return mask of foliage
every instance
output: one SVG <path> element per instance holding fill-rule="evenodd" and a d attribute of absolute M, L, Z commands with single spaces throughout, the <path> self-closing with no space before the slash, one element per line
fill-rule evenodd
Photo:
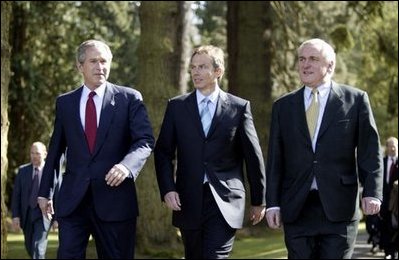
<path fill-rule="evenodd" d="M 48 143 L 50 137 L 54 119 L 55 99 L 58 95 L 76 88 L 81 82 L 81 77 L 75 68 L 75 52 L 79 44 L 85 40 L 92 38 L 101 39 L 107 42 L 113 51 L 113 60 L 112 69 L 109 80 L 119 84 L 132 86 L 136 79 L 137 58 L 134 54 L 138 43 L 139 30 L 138 26 L 137 3 L 133 2 L 94 1 L 90 2 L 30 2 L 22 1 L 13 3 L 14 17 L 12 25 L 12 74 L 9 99 L 10 108 L 9 159 L 10 159 L 8 193 L 10 193 L 14 176 L 13 171 L 21 164 L 29 161 L 29 148 L 31 143 L 38 140 Z"/>
<path fill-rule="evenodd" d="M 10 121 L 8 155 L 9 162 L 7 194 L 11 194 L 14 171 L 18 165 L 29 161 L 29 145 L 38 139 L 48 144 L 54 119 L 54 110 L 55 98 L 62 93 L 76 88 L 81 82 L 81 77 L 75 69 L 75 50 L 82 41 L 91 38 L 103 39 L 111 46 L 114 56 L 110 81 L 123 85 L 134 86 L 138 81 L 137 69 L 141 67 L 136 52 L 141 35 L 138 8 L 141 3 L 137 1 L 63 1 L 59 2 L 47 1 L 43 2 L 13 1 L 13 19 L 10 26 L 12 51 L 11 62 L 11 76 L 9 88 L 9 117 Z M 353 85 L 368 92 L 382 140 L 391 135 L 398 136 L 398 7 L 398 3 L 393 1 L 334 1 L 330 2 L 318 1 L 270 1 L 273 11 L 273 29 L 270 33 L 272 41 L 269 50 L 272 54 L 271 67 L 272 97 L 275 98 L 291 90 L 298 88 L 300 84 L 296 73 L 296 48 L 303 40 L 314 37 L 324 38 L 336 47 L 337 53 L 336 81 Z M 193 44 L 215 44 L 227 51 L 226 22 L 227 9 L 225 1 L 194 1 L 193 5 L 196 15 L 191 22 L 197 26 L 199 34 L 193 36 Z M 179 90 L 169 87 L 166 76 L 152 73 L 153 64 L 149 63 L 147 71 L 142 77 L 154 83 L 150 88 L 144 91 L 144 99 L 150 100 L 150 110 L 153 115 L 153 125 L 160 126 L 160 115 L 163 111 L 159 106 Z M 175 31 L 177 23 L 167 23 L 163 30 Z M 152 34 L 154 43 L 166 43 L 164 39 Z M 146 54 L 152 57 L 159 53 L 152 50 Z M 225 77 L 222 85 L 227 86 Z M 173 65 L 167 68 L 173 72 Z M 166 216 L 159 214 L 153 218 Z M 177 13 L 170 9 L 172 15 Z M 142 46 L 143 51 L 149 48 Z M 149 11 L 149 15 L 157 15 Z"/>
<path fill-rule="evenodd" d="M 193 7 L 195 9 L 195 13 L 198 18 L 197 25 L 201 39 L 201 45 L 210 44 L 225 47 L 227 43 L 226 42 L 226 14 L 227 12 L 226 1 L 196 1 Z"/>

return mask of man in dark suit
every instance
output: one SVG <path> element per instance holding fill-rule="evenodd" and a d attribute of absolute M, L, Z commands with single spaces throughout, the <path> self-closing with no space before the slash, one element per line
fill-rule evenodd
<path fill-rule="evenodd" d="M 320 39 L 312 39 L 302 43 L 298 50 L 298 68 L 303 87 L 280 98 L 273 104 L 267 164 L 267 204 L 266 216 L 269 227 L 275 229 L 284 224 L 285 241 L 289 258 L 331 258 L 338 259 L 351 257 L 356 237 L 360 215 L 359 206 L 359 180 L 363 186 L 362 209 L 366 215 L 379 213 L 382 197 L 382 158 L 379 145 L 379 136 L 369 102 L 367 93 L 349 86 L 338 84 L 331 80 L 336 64 L 335 52 L 329 44 Z"/>
<path fill-rule="evenodd" d="M 98 257 L 104 259 L 124 258 L 129 259 L 134 257 L 135 234 L 138 209 L 135 181 L 151 152 L 154 144 L 154 137 L 141 94 L 133 89 L 116 85 L 106 81 L 109 75 L 112 58 L 111 50 L 103 41 L 89 40 L 82 43 L 77 50 L 77 66 L 83 77 L 84 85 L 57 98 L 55 123 L 39 193 L 39 204 L 44 214 L 48 209 L 47 199 L 53 182 L 54 169 L 59 163 L 61 155 L 66 152 L 66 167 L 58 197 L 56 212 L 59 225 L 59 241 L 58 258 L 84 258 L 90 234 L 94 236 Z"/>
<path fill-rule="evenodd" d="M 12 223 L 14 231 L 18 231 L 22 228 L 24 235 L 25 247 L 29 255 L 33 259 L 45 259 L 48 240 L 47 239 L 51 224 L 47 218 L 44 218 L 37 203 L 37 187 L 35 193 L 33 185 L 39 185 L 47 153 L 46 146 L 41 142 L 34 142 L 30 149 L 30 153 L 31 163 L 20 166 L 14 184 L 11 209 L 12 209 Z M 35 174 L 37 174 L 37 183 L 35 183 Z M 35 200 L 31 203 L 32 197 Z"/>
<path fill-rule="evenodd" d="M 395 228 L 393 224 L 393 213 L 390 209 L 390 204 L 391 196 L 391 192 L 393 188 L 393 184 L 398 178 L 398 139 L 394 137 L 389 137 L 386 141 L 385 153 L 386 155 L 383 160 L 384 166 L 383 199 L 380 215 L 381 217 L 381 239 L 380 243 L 385 253 L 385 258 L 390 259 L 397 259 L 398 255 L 398 247 L 397 240 L 395 240 L 395 236 L 397 236 L 397 231 L 398 227 Z"/>
<path fill-rule="evenodd" d="M 220 258 L 227 258 L 232 249 L 236 230 L 242 227 L 243 223 L 245 206 L 245 196 L 243 166 L 244 160 L 247 171 L 247 177 L 251 190 L 251 208 L 249 217 L 253 224 L 257 224 L 264 217 L 265 207 L 265 177 L 263 157 L 254 125 L 249 101 L 240 98 L 224 92 L 219 88 L 218 83 L 224 72 L 224 55 L 222 49 L 212 46 L 203 46 L 194 50 L 191 59 L 191 76 L 196 90 L 191 93 L 173 98 L 168 103 L 160 133 L 154 152 L 156 171 L 161 198 L 173 212 L 173 225 L 180 228 L 185 249 L 185 258 L 205 259 Z M 177 168 L 175 174 L 174 161 L 177 152 Z"/>

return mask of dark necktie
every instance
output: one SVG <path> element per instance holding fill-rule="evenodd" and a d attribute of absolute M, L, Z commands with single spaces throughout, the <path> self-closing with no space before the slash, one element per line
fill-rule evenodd
<path fill-rule="evenodd" d="M 85 125 L 85 132 L 86 138 L 90 153 L 92 154 L 94 150 L 95 144 L 96 135 L 97 127 L 97 122 L 96 109 L 95 104 L 93 100 L 93 96 L 97 93 L 93 91 L 89 93 L 88 99 L 86 104 Z"/>
<path fill-rule="evenodd" d="M 389 158 L 391 159 L 391 164 L 389 172 L 389 176 L 388 183 L 389 183 L 393 182 L 395 167 L 395 158 L 393 157 Z"/>
<path fill-rule="evenodd" d="M 35 208 L 37 205 L 37 199 L 39 187 L 39 172 L 38 168 L 35 167 L 34 170 L 34 175 L 31 186 L 31 190 L 29 204 L 31 208 Z"/>

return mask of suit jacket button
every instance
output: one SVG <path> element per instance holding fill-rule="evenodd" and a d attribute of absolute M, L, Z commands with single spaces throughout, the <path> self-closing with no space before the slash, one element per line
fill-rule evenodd
<path fill-rule="evenodd" d="M 313 164 L 317 164 L 318 162 L 319 161 L 315 160 L 314 159 Z"/>
<path fill-rule="evenodd" d="M 204 162 L 204 165 L 208 165 L 208 162 Z"/>

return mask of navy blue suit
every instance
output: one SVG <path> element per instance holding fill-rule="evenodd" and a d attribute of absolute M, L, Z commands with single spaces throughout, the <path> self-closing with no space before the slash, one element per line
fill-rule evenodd
<path fill-rule="evenodd" d="M 172 99 L 168 103 L 163 122 L 154 153 L 157 178 L 162 201 L 168 192 L 175 191 L 179 194 L 181 203 L 181 211 L 173 211 L 173 225 L 181 229 L 186 251 L 186 258 L 224 258 L 229 252 L 212 248 L 207 248 L 203 251 L 202 245 L 207 241 L 193 241 L 195 230 L 212 230 L 216 235 L 211 243 L 220 240 L 226 243 L 220 247 L 226 249 L 232 244 L 232 240 L 227 240 L 234 234 L 236 229 L 242 228 L 245 208 L 244 161 L 250 190 L 250 200 L 252 205 L 256 206 L 265 205 L 265 171 L 263 157 L 253 122 L 249 101 L 234 96 L 221 90 L 218 99 L 215 113 L 207 137 L 204 133 L 199 113 L 195 91 Z M 203 185 L 205 171 L 209 179 L 209 184 Z M 174 177 L 174 160 L 177 156 L 177 162 L 176 177 Z"/>
<path fill-rule="evenodd" d="M 386 256 L 390 255 L 393 258 L 398 249 L 397 248 L 397 234 L 398 230 L 393 227 L 392 222 L 392 211 L 389 207 L 391 198 L 391 193 L 393 186 L 394 181 L 398 180 L 398 160 L 396 157 L 394 163 L 392 176 L 390 178 L 388 184 L 386 180 L 389 173 L 390 175 L 390 169 L 387 168 L 387 163 L 388 157 L 384 157 L 383 161 L 384 167 L 383 195 L 383 200 L 380 213 L 381 219 L 381 239 L 380 244 L 382 249 L 383 248 Z"/>
<path fill-rule="evenodd" d="M 20 220 L 20 227 L 22 228 L 24 235 L 25 246 L 28 253 L 33 259 L 39 259 L 45 257 L 47 245 L 47 236 L 50 229 L 50 222 L 43 218 L 43 216 L 37 204 L 33 209 L 29 205 L 31 189 L 32 189 L 33 165 L 30 163 L 19 167 L 14 184 L 11 209 L 12 207 L 12 218 L 18 217 Z"/>
<path fill-rule="evenodd" d="M 40 197 L 48 197 L 53 180 L 53 170 L 57 165 L 62 154 L 66 152 L 66 168 L 61 187 L 59 191 L 56 211 L 60 229 L 60 240 L 59 257 L 84 257 L 84 253 L 90 233 L 94 236 L 97 246 L 97 253 L 100 258 L 130 258 L 134 256 L 135 221 L 138 214 L 138 207 L 136 190 L 133 178 L 126 178 L 119 186 L 113 187 L 106 184 L 105 176 L 114 165 L 119 163 L 124 165 L 133 174 L 143 167 L 154 146 L 154 139 L 151 126 L 140 93 L 134 89 L 118 86 L 107 82 L 103 100 L 102 108 L 93 155 L 89 151 L 81 121 L 79 110 L 79 104 L 83 87 L 58 97 L 56 104 L 56 115 L 54 129 L 50 144 L 39 193 Z M 72 225 L 75 221 L 86 228 L 85 232 L 78 230 L 73 231 Z M 72 247 L 77 252 L 71 252 Z M 82 237 L 81 241 L 75 236 Z"/>
<path fill-rule="evenodd" d="M 339 233 L 353 242 L 356 236 L 357 222 L 360 218 L 359 205 L 359 181 L 364 187 L 362 197 L 374 197 L 382 200 L 382 160 L 379 144 L 379 136 L 370 105 L 367 93 L 349 86 L 342 85 L 332 82 L 331 88 L 317 138 L 316 149 L 313 151 L 306 120 L 304 105 L 304 86 L 300 89 L 287 94 L 277 100 L 273 106 L 267 165 L 267 188 L 267 207 L 280 207 L 287 244 L 291 243 L 293 248 L 297 249 L 295 257 L 301 257 L 298 252 L 307 252 L 303 243 L 294 244 L 297 235 L 310 236 Z M 341 258 L 344 250 L 338 247 L 340 241 L 335 241 L 332 246 L 323 252 L 322 258 Z M 313 177 L 317 180 L 318 192 L 310 192 Z M 349 249 L 345 251 L 346 257 L 351 254 L 354 244 L 350 244 Z"/>

